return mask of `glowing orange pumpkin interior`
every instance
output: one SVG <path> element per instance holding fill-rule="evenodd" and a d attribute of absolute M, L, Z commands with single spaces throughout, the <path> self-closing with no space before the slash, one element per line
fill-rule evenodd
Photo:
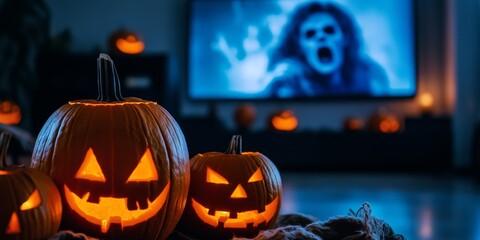
<path fill-rule="evenodd" d="M 287 111 L 283 111 L 279 114 L 272 117 L 271 122 L 272 125 L 275 130 L 284 131 L 292 131 L 296 129 L 298 125 L 298 121 L 292 111 L 286 110 Z"/>
<path fill-rule="evenodd" d="M 159 210 L 161 209 L 165 202 L 170 189 L 170 182 L 168 182 L 164 189 L 155 200 L 151 201 L 147 199 L 148 207 L 144 209 L 140 209 L 137 202 L 138 210 L 129 210 L 127 206 L 127 198 L 118 198 L 101 196 L 98 203 L 87 202 L 90 195 L 89 192 L 82 196 L 77 195 L 64 185 L 65 196 L 68 204 L 76 213 L 89 222 L 98 225 L 103 233 L 107 232 L 111 223 L 115 223 L 120 224 L 122 228 L 135 225 L 145 221 L 156 215 Z M 158 175 L 150 149 L 148 147 L 136 167 L 127 180 L 127 183 L 132 182 L 145 182 L 158 180 Z M 106 180 L 92 148 L 89 148 L 82 164 L 78 170 L 75 177 L 78 179 L 83 179 L 105 183 Z"/>
<path fill-rule="evenodd" d="M 138 39 L 135 35 L 129 34 L 124 38 L 120 38 L 116 40 L 115 44 L 119 51 L 126 54 L 138 54 L 143 52 L 145 47 L 144 43 Z"/>
<path fill-rule="evenodd" d="M 253 210 L 242 212 L 236 213 L 237 217 L 232 219 L 230 216 L 230 211 L 217 211 L 212 215 L 209 214 L 209 208 L 204 207 L 194 199 L 192 199 L 192 205 L 198 217 L 204 222 L 214 227 L 218 227 L 219 222 L 223 222 L 225 228 L 246 228 L 248 224 L 253 223 L 253 227 L 257 227 L 261 223 L 270 221 L 275 214 L 278 206 L 278 195 L 273 201 L 265 206 L 265 211 L 259 213 L 258 210 Z"/>
<path fill-rule="evenodd" d="M 273 201 L 265 206 L 265 211 L 259 213 L 258 210 L 253 210 L 235 213 L 236 218 L 231 218 L 231 211 L 215 211 L 215 213 L 211 215 L 209 213 L 209 208 L 205 207 L 192 198 L 192 206 L 198 217 L 204 222 L 212 226 L 217 227 L 220 221 L 223 223 L 225 228 L 246 228 L 248 224 L 252 223 L 255 228 L 261 223 L 270 221 L 275 214 L 278 206 L 278 195 Z M 219 184 L 229 184 L 225 178 L 207 166 L 206 181 L 210 183 Z M 238 184 L 230 196 L 232 198 L 247 198 L 248 196 L 241 184 Z M 249 179 L 247 183 L 250 183 L 264 180 L 262 172 L 260 168 L 258 168 Z"/>
<path fill-rule="evenodd" d="M 381 120 L 379 124 L 379 128 L 382 133 L 394 133 L 399 131 L 400 127 L 400 125 L 397 119 L 393 117 L 386 117 L 386 118 Z"/>
<path fill-rule="evenodd" d="M 13 102 L 8 100 L 6 101 L 1 101 L 0 104 L 0 123 L 8 125 L 12 125 L 17 124 L 21 121 L 21 111 L 19 106 Z"/>
<path fill-rule="evenodd" d="M 36 208 L 37 207 L 41 205 L 42 203 L 41 197 L 39 192 L 36 188 L 26 201 L 21 204 L 20 209 L 21 211 L 25 211 Z M 21 228 L 18 217 L 17 213 L 14 211 L 11 216 L 5 232 L 8 234 L 16 234 L 21 233 Z"/>

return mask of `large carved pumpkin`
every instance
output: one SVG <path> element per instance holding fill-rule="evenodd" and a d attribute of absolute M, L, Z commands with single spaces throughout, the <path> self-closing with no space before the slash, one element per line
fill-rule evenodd
<path fill-rule="evenodd" d="M 185 206 L 189 183 L 189 159 L 187 147 L 182 131 L 171 115 L 157 103 L 136 98 L 123 98 L 120 93 L 120 84 L 114 64 L 108 55 L 102 53 L 98 59 L 99 95 L 98 100 L 84 100 L 72 101 L 62 106 L 49 118 L 40 132 L 33 151 L 32 166 L 48 173 L 59 187 L 64 205 L 64 219 L 62 227 L 96 237 L 114 239 L 165 239 L 173 229 L 180 218 Z"/>
<path fill-rule="evenodd" d="M 30 240 L 46 239 L 54 235 L 58 230 L 60 225 L 62 214 L 62 207 L 60 195 L 55 185 L 50 178 L 40 171 L 33 169 L 28 169 L 22 166 L 7 166 L 6 158 L 10 137 L 8 133 L 3 132 L 0 136 L 0 192 L 2 192 L 0 199 L 0 239 L 5 240 L 15 239 Z"/>
<path fill-rule="evenodd" d="M 274 164 L 264 155 L 258 152 L 241 152 L 241 135 L 234 135 L 226 153 L 212 152 L 198 154 L 191 159 L 191 177 L 192 181 L 187 204 L 179 229 L 188 235 L 203 239 L 228 239 L 233 236 L 252 237 L 258 234 L 260 230 L 270 228 L 275 222 L 280 208 L 282 188 L 280 175 Z"/>

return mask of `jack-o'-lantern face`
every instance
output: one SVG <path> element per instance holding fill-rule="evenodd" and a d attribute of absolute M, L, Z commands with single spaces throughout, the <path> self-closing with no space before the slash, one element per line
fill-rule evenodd
<path fill-rule="evenodd" d="M 88 221 L 101 227 L 101 231 L 104 233 L 108 231 L 111 223 L 115 223 L 120 224 L 121 228 L 132 226 L 145 221 L 157 214 L 164 204 L 170 188 L 170 183 L 168 182 L 161 193 L 152 201 L 146 199 L 141 205 L 138 201 L 131 202 L 128 197 L 117 197 L 98 196 L 98 202 L 90 202 L 89 199 L 91 192 L 87 192 L 83 196 L 79 196 L 70 190 L 66 184 L 64 186 L 65 197 L 69 206 L 78 214 Z M 147 148 L 136 167 L 127 179 L 125 184 L 158 181 L 158 174 L 152 156 L 150 149 Z M 81 179 L 94 182 L 102 183 L 106 183 L 107 180 L 92 148 L 89 148 L 80 167 L 75 175 L 75 179 Z"/>
<path fill-rule="evenodd" d="M 173 176 L 169 169 L 173 164 L 174 158 L 170 156 L 168 139 L 161 139 L 161 130 L 152 130 L 145 133 L 140 130 L 146 128 L 145 122 L 155 123 L 152 117 L 148 116 L 144 119 L 140 118 L 133 118 L 128 114 L 137 110 L 146 111 L 154 108 L 154 103 L 145 102 L 98 103 L 82 102 L 71 102 L 64 107 L 78 108 L 80 113 L 89 112 L 89 114 L 78 114 L 62 132 L 62 137 L 57 140 L 56 144 L 69 147 L 58 148 L 57 152 L 51 155 L 58 159 L 56 168 L 52 169 L 51 174 L 61 193 L 65 206 L 64 224 L 69 227 L 73 226 L 79 231 L 98 238 L 119 239 L 131 239 L 138 233 L 142 234 L 145 228 L 154 228 L 158 228 L 164 215 L 168 214 L 166 204 L 178 190 L 174 190 L 173 182 L 177 176 Z M 155 126 L 149 125 L 149 128 L 156 129 Z"/>
<path fill-rule="evenodd" d="M 91 99 L 72 101 L 62 106 L 49 118 L 40 132 L 32 156 L 32 167 L 37 168 L 49 174 L 60 190 L 64 206 L 62 228 L 84 233 L 90 236 L 105 239 L 166 239 L 179 221 L 186 203 L 190 178 L 188 150 L 183 134 L 177 123 L 167 111 L 156 103 L 133 97 L 123 98 L 120 92 L 120 81 L 113 62 L 107 54 L 101 54 L 98 60 L 99 95 L 96 100 Z"/>
<path fill-rule="evenodd" d="M 2 194 L 0 198 L 0 239 L 4 240 L 17 239 L 27 240 L 46 239 L 54 235 L 59 229 L 62 212 L 62 205 L 58 189 L 50 178 L 41 172 L 34 169 L 26 168 L 22 166 L 9 166 L 6 159 L 8 147 L 11 135 L 3 131 L 0 135 L 0 191 Z"/>
<path fill-rule="evenodd" d="M 214 227 L 231 228 L 247 228 L 247 226 L 256 227 L 270 221 L 276 213 L 279 202 L 278 195 L 273 197 L 272 201 L 258 203 L 256 197 L 259 195 L 253 191 L 261 186 L 264 180 L 261 169 L 257 168 L 250 177 L 242 173 L 236 172 L 228 174 L 227 172 L 223 173 L 226 177 L 219 173 L 226 169 L 219 168 L 218 172 L 207 166 L 205 174 L 206 176 L 205 180 L 208 194 L 216 195 L 217 197 L 213 199 L 206 199 L 206 194 L 199 193 L 198 200 L 192 195 L 192 206 L 198 217 L 208 224 Z"/>
<path fill-rule="evenodd" d="M 24 211 L 27 215 L 32 210 L 38 207 L 42 204 L 42 200 L 38 189 L 34 189 L 28 197 L 28 198 L 16 203 L 10 201 L 1 207 L 6 209 L 15 209 L 11 212 L 6 211 L 4 216 L 9 216 L 8 220 L 8 224 L 6 226 L 5 233 L 8 235 L 19 235 L 22 231 L 22 227 L 19 220 L 19 214 Z M 0 175 L 4 175 L 7 173 L 4 171 L 0 171 Z M 14 208 L 14 206 L 21 206 L 17 209 Z M 4 226 L 4 224 L 1 225 Z"/>
<path fill-rule="evenodd" d="M 265 229 L 273 225 L 279 212 L 281 199 L 281 182 L 279 172 L 271 161 L 265 156 L 258 152 L 241 152 L 241 137 L 237 135 L 232 138 L 229 149 L 226 153 L 210 152 L 195 155 L 191 161 L 191 176 L 192 180 L 185 214 L 181 223 L 184 232 L 191 234 L 197 237 L 203 237 L 215 239 L 230 239 L 233 235 L 249 237 L 256 235 L 260 230 Z"/>

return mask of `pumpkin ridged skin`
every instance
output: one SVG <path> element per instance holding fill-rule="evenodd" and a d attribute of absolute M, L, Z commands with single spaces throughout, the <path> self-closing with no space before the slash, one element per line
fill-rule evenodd
<path fill-rule="evenodd" d="M 196 238 L 203 239 L 229 239 L 234 236 L 241 237 L 253 237 L 257 235 L 260 230 L 271 228 L 275 223 L 281 206 L 282 190 L 282 184 L 280 174 L 276 167 L 270 159 L 264 155 L 258 152 L 242 152 L 241 147 L 241 135 L 234 135 L 228 149 L 225 153 L 217 152 L 209 152 L 195 155 L 191 160 L 191 182 L 189 195 L 186 208 L 178 229 L 183 232 Z M 252 210 L 259 210 L 260 213 L 263 208 L 277 197 L 278 201 L 273 217 L 267 222 L 263 223 L 256 227 L 242 228 L 224 228 L 214 227 L 203 222 L 199 218 L 192 207 L 192 197 L 196 201 L 208 208 L 214 208 L 219 211 L 223 211 L 240 212 Z M 216 171 L 228 180 L 230 184 L 221 184 L 213 185 L 206 182 L 206 171 L 207 167 Z M 242 186 L 248 196 L 241 199 L 230 199 L 231 194 L 238 185 Z M 247 183 L 247 179 L 259 168 L 263 175 L 263 181 L 251 183 Z"/>
<path fill-rule="evenodd" d="M 6 143 L 7 146 L 3 145 L 0 156 L 1 162 L 0 171 L 3 171 L 0 175 L 0 191 L 3 193 L 0 199 L 0 226 L 2 230 L 0 233 L 0 239 L 5 240 L 33 240 L 46 239 L 54 235 L 58 230 L 60 225 L 62 214 L 62 207 L 60 195 L 55 185 L 50 178 L 40 171 L 19 166 L 15 166 L 5 167 L 6 148 L 9 145 Z M 20 210 L 20 206 L 23 204 L 36 189 L 41 197 L 41 202 L 39 206 L 26 210 Z M 20 234 L 6 234 L 5 230 L 13 212 L 17 213 L 20 227 Z M 1 142 L 5 142 L 4 135 L 2 132 Z"/>
<path fill-rule="evenodd" d="M 33 152 L 31 166 L 48 174 L 59 187 L 64 205 L 64 221 L 62 221 L 62 229 L 67 229 L 104 239 L 166 239 L 181 217 L 186 201 L 190 179 L 188 150 L 182 131 L 172 116 L 162 107 L 156 103 L 136 98 L 120 98 L 114 97 L 112 101 L 84 100 L 72 101 L 62 106 L 51 115 L 39 133 Z M 133 226 L 121 228 L 119 224 L 113 223 L 107 232 L 103 233 L 99 226 L 85 220 L 70 208 L 66 203 L 64 185 L 81 197 L 88 192 L 93 203 L 98 203 L 100 197 L 122 198 L 145 203 L 154 200 L 165 188 L 169 182 L 170 188 L 165 202 L 156 215 Z M 126 183 L 127 179 L 148 147 L 151 152 L 159 179 L 147 182 Z M 76 179 L 76 174 L 84 159 L 86 152 L 92 148 L 105 177 L 106 182 L 94 182 L 83 179 Z M 102 100 L 108 92 L 99 93 Z"/>

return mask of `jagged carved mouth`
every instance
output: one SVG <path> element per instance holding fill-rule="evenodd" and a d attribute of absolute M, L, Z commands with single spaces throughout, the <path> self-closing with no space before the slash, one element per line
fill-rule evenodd
<path fill-rule="evenodd" d="M 259 213 L 258 210 L 248 210 L 250 211 L 232 213 L 229 211 L 215 211 L 211 214 L 209 214 L 209 208 L 205 207 L 196 201 L 192 197 L 192 205 L 198 217 L 204 222 L 214 227 L 217 227 L 222 224 L 224 228 L 246 228 L 249 224 L 255 227 L 262 223 L 270 221 L 276 213 L 278 205 L 278 195 L 273 201 L 265 206 L 265 211 Z"/>
<path fill-rule="evenodd" d="M 91 193 L 87 193 L 82 197 L 80 197 L 74 193 L 65 185 L 64 186 L 65 196 L 68 204 L 76 213 L 89 222 L 94 224 L 100 226 L 102 233 L 107 233 L 111 223 L 120 224 L 122 229 L 125 227 L 132 226 L 145 221 L 156 215 L 163 206 L 167 198 L 170 188 L 170 182 L 168 182 L 163 191 L 159 194 L 157 198 L 151 202 L 147 198 L 148 207 L 144 209 L 129 210 L 127 206 L 128 198 L 100 197 L 98 203 L 87 202 L 90 194 Z"/>
<path fill-rule="evenodd" d="M 317 50 L 317 55 L 321 63 L 328 63 L 332 62 L 333 58 L 333 54 L 330 48 L 326 47 L 321 47 L 321 48 Z"/>

